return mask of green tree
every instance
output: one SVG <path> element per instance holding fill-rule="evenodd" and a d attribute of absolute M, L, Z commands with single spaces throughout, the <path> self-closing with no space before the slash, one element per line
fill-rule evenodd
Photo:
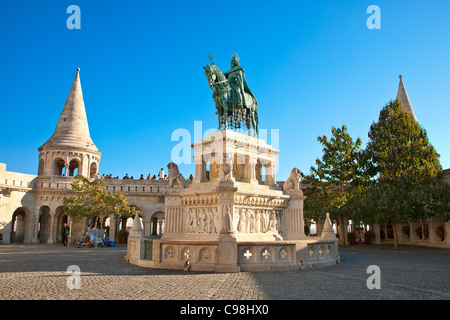
<path fill-rule="evenodd" d="M 346 219 L 350 218 L 353 212 L 354 194 L 358 189 L 362 175 L 365 171 L 361 169 L 361 139 L 358 138 L 354 141 L 348 132 L 347 128 L 344 124 L 341 128 L 332 127 L 332 134 L 331 139 L 324 135 L 317 138 L 318 142 L 323 145 L 323 154 L 321 159 L 316 159 L 315 164 L 310 170 L 310 175 L 304 176 L 303 182 L 311 186 L 304 192 L 308 199 L 305 203 L 305 217 L 316 219 L 319 217 L 323 217 L 328 211 L 332 219 L 337 221 L 339 226 L 341 239 L 345 239 L 345 231 L 343 227 Z"/>
<path fill-rule="evenodd" d="M 392 224 L 394 236 L 394 248 L 398 249 L 397 224 L 408 219 L 428 218 L 437 212 L 443 211 L 449 205 L 441 202 L 445 199 L 439 188 L 443 187 L 439 177 L 442 170 L 439 160 L 439 156 L 429 141 L 426 132 L 407 111 L 403 109 L 399 100 L 388 102 L 381 111 L 378 122 L 371 124 L 366 152 L 374 174 L 378 175 L 377 181 L 371 184 L 364 197 L 364 209 L 372 215 L 372 219 L 383 224 Z"/>
<path fill-rule="evenodd" d="M 117 219 L 126 217 L 126 218 L 134 216 L 136 213 L 135 207 L 129 205 L 127 201 L 127 195 L 123 192 L 109 192 L 105 187 L 103 180 L 90 180 L 80 175 L 75 177 L 75 181 L 71 185 L 73 191 L 76 191 L 76 194 L 63 200 L 63 207 L 65 214 L 75 219 L 85 217 L 99 216 L 102 214 L 108 216 L 113 216 Z"/>

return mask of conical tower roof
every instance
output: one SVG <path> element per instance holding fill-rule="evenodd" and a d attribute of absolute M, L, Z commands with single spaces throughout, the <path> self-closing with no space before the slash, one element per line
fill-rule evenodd
<path fill-rule="evenodd" d="M 50 138 L 40 149 L 46 147 L 64 147 L 88 149 L 90 151 L 98 152 L 98 150 L 94 144 L 90 136 L 88 124 L 79 75 L 80 68 L 77 68 L 77 72 L 63 109 L 55 130 L 53 134 Z"/>
<path fill-rule="evenodd" d="M 417 121 L 415 114 L 410 101 L 402 80 L 402 75 L 399 76 L 400 79 L 397 96 L 397 101 L 398 99 L 401 103 L 404 109 Z"/>

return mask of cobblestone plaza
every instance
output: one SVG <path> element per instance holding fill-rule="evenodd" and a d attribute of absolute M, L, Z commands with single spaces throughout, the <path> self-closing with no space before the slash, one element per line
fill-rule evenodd
<path fill-rule="evenodd" d="M 450 300 L 450 250 L 405 246 L 395 253 L 390 246 L 353 246 L 340 248 L 341 261 L 338 265 L 326 268 L 281 272 L 203 273 L 151 269 L 138 267 L 125 262 L 126 246 L 122 245 L 112 248 L 85 248 L 63 247 L 59 245 L 10 245 L 0 247 L 0 300 L 98 300 L 270 300 L 317 300 L 332 299 L 345 300 L 349 299 L 366 300 L 378 299 L 385 300 Z M 80 289 L 69 289 L 66 282 L 70 276 L 66 269 L 74 264 L 80 268 Z M 368 289 L 367 281 L 371 274 L 366 272 L 370 265 L 377 265 L 380 269 L 380 289 Z"/>

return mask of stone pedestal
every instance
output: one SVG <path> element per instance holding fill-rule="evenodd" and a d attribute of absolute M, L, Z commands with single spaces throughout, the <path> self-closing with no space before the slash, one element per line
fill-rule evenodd
<path fill-rule="evenodd" d="M 236 238 L 229 234 L 225 234 L 220 237 L 218 247 L 218 264 L 215 268 L 215 272 L 239 272 L 240 268 L 237 263 L 237 243 Z"/>
<path fill-rule="evenodd" d="M 152 254 L 139 254 L 140 259 L 129 259 L 132 263 L 159 268 L 197 271 L 228 272 L 282 270 L 295 270 L 304 267 L 336 263 L 337 247 L 337 239 L 321 239 L 320 245 L 314 246 L 315 241 L 308 241 L 304 233 L 303 203 L 306 198 L 296 184 L 291 184 L 291 189 L 283 191 L 275 182 L 275 175 L 278 151 L 259 139 L 225 129 L 211 134 L 191 146 L 194 148 L 195 176 L 193 182 L 186 186 L 167 187 L 165 193 L 165 231 L 161 238 L 146 244 L 139 243 L 129 247 L 130 252 L 139 246 L 144 251 L 151 249 Z M 135 233 L 134 228 L 130 234 L 129 242 L 136 242 L 131 235 Z M 307 263 L 311 259 L 316 259 L 317 263 Z M 264 165 L 265 175 L 260 171 Z M 135 252 L 129 257 L 138 257 Z M 318 252 L 313 256 L 307 253 Z"/>

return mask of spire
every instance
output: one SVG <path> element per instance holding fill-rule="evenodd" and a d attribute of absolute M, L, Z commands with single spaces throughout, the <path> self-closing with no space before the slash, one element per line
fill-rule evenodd
<path fill-rule="evenodd" d="M 400 80 L 399 87 L 398 86 L 397 100 L 401 101 L 402 106 L 416 121 L 417 123 L 417 119 L 416 117 L 410 101 L 407 93 L 402 81 L 402 75 L 399 76 Z"/>
<path fill-rule="evenodd" d="M 53 134 L 47 142 L 42 147 L 50 146 L 67 147 L 76 147 L 98 151 L 90 136 L 86 113 L 81 86 L 79 72 L 81 68 L 77 68 L 77 72 L 63 109 L 55 130 Z"/>

